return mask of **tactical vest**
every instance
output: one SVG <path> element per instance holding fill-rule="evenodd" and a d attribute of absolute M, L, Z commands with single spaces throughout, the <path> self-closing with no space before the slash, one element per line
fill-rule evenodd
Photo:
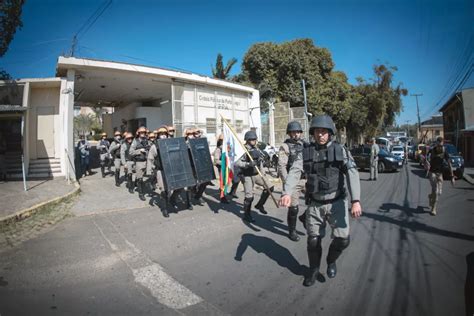
<path fill-rule="evenodd" d="M 155 145 L 155 146 L 157 153 L 156 157 L 154 159 L 154 164 L 156 169 L 159 170 L 163 170 L 162 164 L 159 152 L 158 142 L 157 140 L 152 143 Z"/>
<path fill-rule="evenodd" d="M 442 171 L 443 167 L 443 163 L 445 159 L 445 151 L 444 146 L 440 145 L 436 145 L 438 146 L 433 147 L 431 151 L 430 162 L 430 167 L 431 171 L 438 172 Z"/>
<path fill-rule="evenodd" d="M 114 158 L 120 159 L 121 157 L 121 152 L 120 147 L 115 147 L 115 150 L 113 154 Z M 115 140 L 112 142 L 115 143 L 117 145 L 122 144 L 122 142 L 118 142 Z"/>
<path fill-rule="evenodd" d="M 311 195 L 315 193 L 322 195 L 333 193 L 338 191 L 343 192 L 344 190 L 344 174 L 342 170 L 344 165 L 343 146 L 337 143 L 333 142 L 327 147 L 317 149 L 319 145 L 315 143 L 305 145 L 303 152 L 303 167 L 307 178 L 306 187 L 306 193 Z"/>
<path fill-rule="evenodd" d="M 110 143 L 106 140 L 100 140 L 99 146 L 103 146 L 105 147 L 101 147 L 99 151 L 101 155 L 102 154 L 106 154 L 108 151 L 109 146 L 110 148 Z"/>
<path fill-rule="evenodd" d="M 125 159 L 126 161 L 130 161 L 131 159 L 130 160 L 129 150 L 131 146 L 131 143 L 129 143 L 126 141 L 125 141 L 122 146 L 125 146 L 125 150 L 124 151 L 125 155 Z"/>
<path fill-rule="evenodd" d="M 249 153 L 253 160 L 257 162 L 257 167 L 260 166 L 261 159 L 261 155 L 260 150 L 256 147 L 249 147 L 251 146 L 247 147 Z M 258 174 L 258 172 L 255 167 L 249 167 L 245 168 L 242 168 L 242 174 L 245 176 L 254 176 Z M 246 154 L 246 161 L 250 163 L 250 158 Z"/>
<path fill-rule="evenodd" d="M 149 149 L 149 144 L 147 139 L 140 140 L 138 137 L 135 141 L 137 142 L 136 150 L 139 151 L 142 149 L 145 149 L 145 152 L 141 152 L 139 155 L 135 155 L 134 157 L 134 161 L 143 162 L 145 162 L 147 159 L 147 153 Z"/>
<path fill-rule="evenodd" d="M 290 139 L 286 139 L 285 142 L 288 146 L 289 147 L 289 151 L 288 162 L 286 168 L 288 172 L 296 159 L 299 153 L 301 153 L 303 150 L 304 143 L 300 140 L 295 141 L 295 140 Z"/>

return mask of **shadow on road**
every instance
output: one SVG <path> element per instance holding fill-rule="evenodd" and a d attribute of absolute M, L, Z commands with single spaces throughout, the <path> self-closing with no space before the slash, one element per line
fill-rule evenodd
<path fill-rule="evenodd" d="M 413 214 L 420 214 L 429 213 L 429 210 L 425 210 L 425 207 L 421 206 L 419 206 L 415 209 L 408 206 L 402 206 L 398 204 L 394 203 L 385 203 L 380 207 L 381 208 L 377 211 L 383 213 L 387 213 L 391 211 L 392 210 L 399 210 L 403 212 L 408 216 L 411 217 L 415 215 Z"/>
<path fill-rule="evenodd" d="M 293 273 L 293 274 L 303 276 L 306 270 L 305 266 L 300 265 L 298 261 L 294 258 L 290 251 L 280 245 L 270 238 L 248 234 L 244 234 L 237 248 L 235 258 L 236 261 L 242 261 L 242 257 L 249 246 L 255 250 L 256 252 L 265 254 L 266 256 L 274 261 L 280 266 L 287 269 Z"/>

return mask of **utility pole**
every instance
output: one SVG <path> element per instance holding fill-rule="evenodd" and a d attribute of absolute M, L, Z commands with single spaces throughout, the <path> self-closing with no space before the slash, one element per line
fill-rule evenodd
<path fill-rule="evenodd" d="M 419 110 L 418 98 L 419 96 L 423 96 L 423 94 L 411 94 L 412 97 L 413 95 L 416 99 L 417 110 L 418 124 L 418 132 L 421 136 L 421 124 Z"/>
<path fill-rule="evenodd" d="M 407 137 L 408 139 L 409 137 L 409 126 L 408 126 L 410 121 L 412 120 L 407 120 L 405 121 L 406 123 Z"/>

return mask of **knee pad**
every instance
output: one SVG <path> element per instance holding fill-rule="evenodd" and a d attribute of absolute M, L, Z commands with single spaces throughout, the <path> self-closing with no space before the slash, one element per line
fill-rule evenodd
<path fill-rule="evenodd" d="M 347 238 L 335 237 L 331 243 L 330 247 L 336 250 L 342 251 L 348 247 L 350 243 L 350 237 L 348 236 Z"/>
<path fill-rule="evenodd" d="M 307 244 L 307 248 L 309 251 L 314 250 L 320 250 L 321 248 L 321 237 L 319 236 L 308 236 Z"/>
<path fill-rule="evenodd" d="M 288 208 L 288 212 L 289 216 L 296 217 L 299 211 L 299 210 L 298 206 L 294 206 L 296 207 L 290 207 Z"/>

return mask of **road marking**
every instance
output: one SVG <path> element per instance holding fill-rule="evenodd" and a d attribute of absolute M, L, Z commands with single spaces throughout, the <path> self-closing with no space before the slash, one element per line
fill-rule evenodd
<path fill-rule="evenodd" d="M 210 304 L 181 284 L 171 276 L 165 272 L 164 268 L 150 259 L 136 247 L 133 243 L 129 242 L 111 221 L 108 218 L 102 217 L 100 219 L 107 220 L 109 228 L 112 228 L 111 231 L 106 232 L 107 227 L 99 225 L 96 220 L 92 221 L 104 239 L 119 258 L 129 267 L 133 274 L 136 282 L 149 289 L 152 295 L 159 303 L 176 310 L 183 309 L 201 303 L 214 314 L 224 314 L 214 306 Z"/>

